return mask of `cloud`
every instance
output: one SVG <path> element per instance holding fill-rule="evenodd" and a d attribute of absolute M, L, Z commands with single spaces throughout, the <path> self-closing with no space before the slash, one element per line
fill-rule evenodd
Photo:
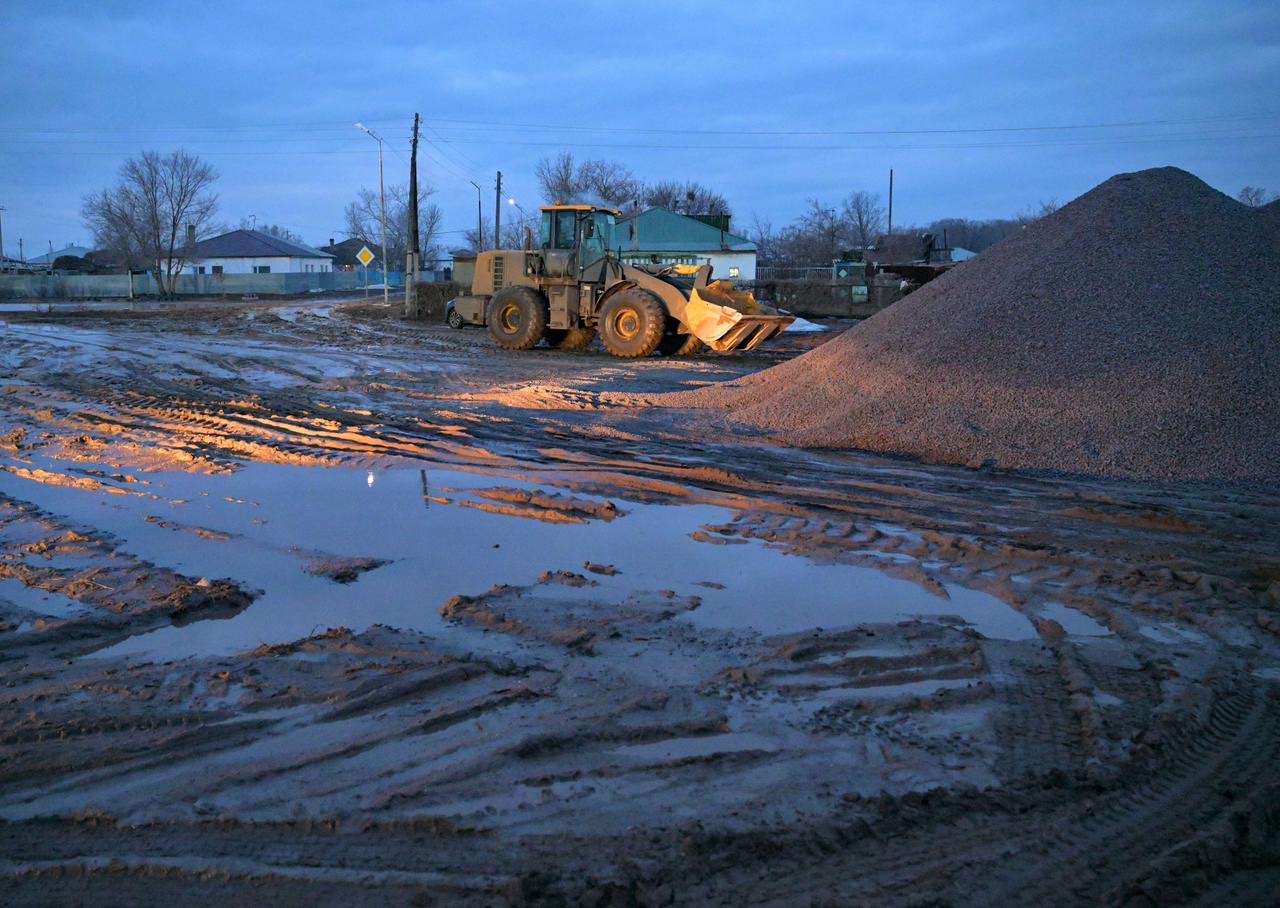
<path fill-rule="evenodd" d="M 1280 108 L 1269 91 L 1280 82 L 1280 9 L 1273 4 L 1170 1 L 1153 8 L 1084 3 L 1050 13 L 1024 4 L 987 2 L 860 8 L 841 3 L 773 4 L 659 2 L 621 8 L 591 3 L 393 2 L 374 5 L 232 2 L 206 6 L 119 2 L 6 4 L 0 16 L 7 43 L 0 74 L 14 103 L 0 108 L 0 154 L 7 247 L 89 239 L 78 225 L 81 196 L 109 183 L 126 155 L 148 148 L 187 147 L 218 167 L 224 219 L 251 212 L 316 240 L 327 239 L 342 222 L 342 208 L 359 186 L 377 184 L 376 147 L 350 124 L 373 122 L 388 139 L 388 180 L 403 182 L 411 113 L 421 111 L 432 129 L 422 162 L 451 230 L 472 225 L 478 181 L 488 209 L 494 171 L 502 169 L 510 194 L 536 202 L 536 159 L 564 148 L 623 161 L 644 178 L 694 178 L 725 191 L 739 213 L 759 212 L 781 226 L 812 196 L 832 201 L 859 187 L 882 192 L 889 166 L 899 173 L 898 209 L 904 219 L 1005 215 L 1041 198 L 1070 198 L 1117 171 L 1174 162 L 1232 193 L 1245 183 L 1280 188 Z M 936 130 L 1153 121 L 1197 121 L 1093 130 L 857 136 L 752 136 L 741 131 Z M 1208 120 L 1253 112 L 1273 115 L 1261 120 Z M 612 127 L 603 132 L 511 125 Z M 792 150 L 697 146 L 790 145 Z"/>

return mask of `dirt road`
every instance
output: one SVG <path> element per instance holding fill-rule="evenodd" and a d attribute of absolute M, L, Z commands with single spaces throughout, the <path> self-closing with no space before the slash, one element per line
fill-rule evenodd
<path fill-rule="evenodd" d="M 1133 485 L 945 469 L 856 454 L 772 448 L 702 415 L 651 407 L 652 394 L 726 380 L 784 361 L 832 335 L 791 335 L 750 355 L 625 362 L 597 352 L 499 354 L 484 333 L 402 321 L 355 301 L 146 313 L 12 314 L 0 326 L 0 899 L 9 904 L 129 903 L 713 905 L 768 904 L 1273 904 L 1280 875 L 1280 495 L 1264 486 Z"/>

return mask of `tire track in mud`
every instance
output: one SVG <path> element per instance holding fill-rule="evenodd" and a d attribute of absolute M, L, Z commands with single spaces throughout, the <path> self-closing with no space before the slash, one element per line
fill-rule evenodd
<path fill-rule="evenodd" d="M 1072 823 L 1052 826 L 1052 833 L 1036 842 L 1036 850 L 1049 859 L 999 874 L 984 884 L 985 896 L 998 903 L 1019 900 L 1046 903 L 1069 891 L 1082 901 L 1094 899 L 1103 891 L 1119 902 L 1126 893 L 1119 892 L 1146 860 L 1186 839 L 1228 807 L 1231 798 L 1224 789 L 1249 791 L 1259 779 L 1270 775 L 1280 754 L 1280 711 L 1273 691 L 1242 690 L 1217 698 L 1206 726 L 1184 747 L 1178 748 L 1148 781 L 1100 801 L 1095 809 L 1088 809 Z"/>
<path fill-rule="evenodd" d="M 765 851 L 751 838 L 727 837 L 691 865 L 680 865 L 695 878 L 675 884 L 683 899 L 708 904 L 731 904 L 730 892 L 752 891 L 758 905 L 783 905 L 823 899 L 872 899 L 878 904 L 917 904 L 926 895 L 945 904 L 1127 904 L 1145 888 L 1157 891 L 1161 881 L 1146 878 L 1156 856 L 1174 851 L 1208 823 L 1231 813 L 1236 791 L 1246 799 L 1261 779 L 1275 780 L 1275 762 L 1280 756 L 1280 704 L 1273 689 L 1264 688 L 1233 691 L 1217 701 L 1205 726 L 1171 750 L 1156 767 L 1111 789 L 1060 787 L 914 796 L 874 803 L 858 824 L 844 827 L 821 824 L 812 833 L 776 831 Z M 1273 851 L 1222 859 L 1206 866 L 1193 862 L 1172 879 L 1179 903 L 1250 862 L 1279 856 L 1280 812 L 1274 805 L 1259 834 L 1271 837 Z M 722 866 L 719 872 L 695 882 L 698 863 Z"/>

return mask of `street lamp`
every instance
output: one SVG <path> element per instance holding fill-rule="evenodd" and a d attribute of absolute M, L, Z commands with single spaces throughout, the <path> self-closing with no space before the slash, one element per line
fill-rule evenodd
<path fill-rule="evenodd" d="M 519 212 L 521 216 L 520 225 L 521 223 L 521 228 L 526 228 L 530 218 L 521 205 L 513 198 L 509 197 L 508 200 L 509 205 L 515 207 Z"/>
<path fill-rule="evenodd" d="M 383 152 L 383 139 L 371 130 L 360 123 L 355 123 L 356 128 L 360 129 L 378 142 L 381 210 L 382 252 L 384 304 L 389 306 L 389 291 L 386 214 Z"/>
<path fill-rule="evenodd" d="M 484 241 L 481 188 L 479 184 L 473 181 L 467 181 L 477 189 L 477 247 L 475 251 L 479 253 L 482 249 Z"/>

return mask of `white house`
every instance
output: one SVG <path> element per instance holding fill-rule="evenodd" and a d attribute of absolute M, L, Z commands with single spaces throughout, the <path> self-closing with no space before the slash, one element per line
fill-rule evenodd
<path fill-rule="evenodd" d="M 746 281 L 755 281 L 757 254 L 755 242 L 728 231 L 728 216 L 690 217 L 658 206 L 647 210 L 626 212 L 614 227 L 613 246 L 620 249 L 623 261 L 647 262 L 655 259 L 662 264 L 712 265 L 713 278 Z"/>
<path fill-rule="evenodd" d="M 293 242 L 255 230 L 239 229 L 199 242 L 187 260 L 185 271 L 192 274 L 261 274 L 329 272 L 333 270 L 334 256 L 303 244 Z"/>

